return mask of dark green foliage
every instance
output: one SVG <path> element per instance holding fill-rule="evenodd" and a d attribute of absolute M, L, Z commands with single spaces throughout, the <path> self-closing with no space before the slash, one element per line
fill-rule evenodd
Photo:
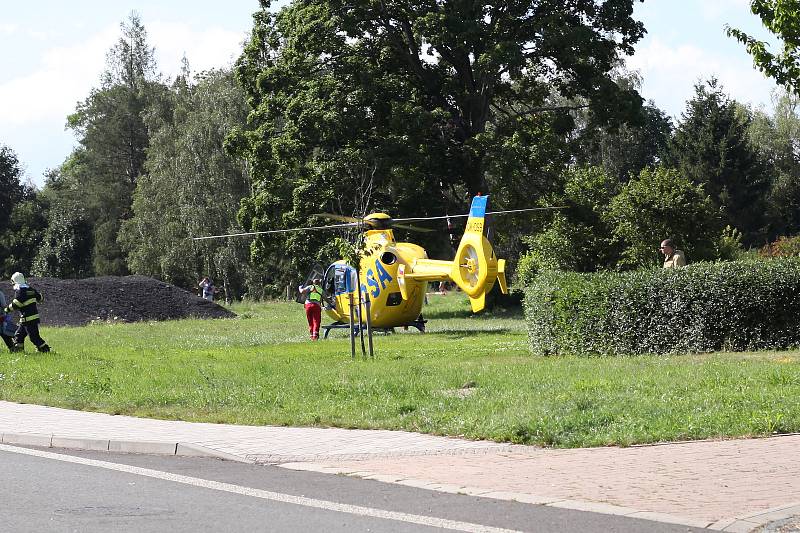
<path fill-rule="evenodd" d="M 93 266 L 91 262 L 93 245 L 92 236 L 92 225 L 83 209 L 76 205 L 60 204 L 50 209 L 48 216 L 48 224 L 43 236 L 42 242 L 32 266 L 32 273 L 38 276 L 48 276 L 62 278 L 81 278 L 93 276 Z"/>
<path fill-rule="evenodd" d="M 11 148 L 0 144 L 0 233 L 4 232 L 8 225 L 14 205 L 22 199 L 24 192 L 24 187 L 20 180 L 22 173 L 17 156 Z"/>
<path fill-rule="evenodd" d="M 649 353 L 679 353 L 727 350 L 783 349 L 800 345 L 800 257 L 767 261 L 748 261 L 694 264 L 680 269 L 641 270 L 636 272 L 584 274 L 551 271 L 539 274 L 526 290 L 525 309 L 532 351 L 536 354 L 629 355 Z"/>
<path fill-rule="evenodd" d="M 619 182 L 598 167 L 572 169 L 567 175 L 562 194 L 553 195 L 552 204 L 568 208 L 556 211 L 541 231 L 525 239 L 529 248 L 528 252 L 520 263 L 519 278 L 529 277 L 542 270 L 568 270 L 591 272 L 609 267 L 617 262 L 620 250 L 613 245 L 612 230 L 605 222 L 608 207 L 619 189 Z"/>
<path fill-rule="evenodd" d="M 626 123 L 605 125 L 594 123 L 590 113 L 578 113 L 578 138 L 572 145 L 575 161 L 579 165 L 602 167 L 607 174 L 622 182 L 636 176 L 646 167 L 661 163 L 667 153 L 673 127 L 671 119 L 651 101 L 639 108 L 627 118 Z M 618 84 L 632 90 L 640 90 L 641 80 L 638 75 L 618 68 L 616 78 Z"/>
<path fill-rule="evenodd" d="M 33 188 L 21 183 L 22 172 L 17 156 L 11 148 L 0 144 L 0 279 L 8 279 L 14 271 L 29 272 L 33 259 L 38 251 L 46 221 L 45 217 L 46 205 Z"/>
<path fill-rule="evenodd" d="M 321 222 L 309 216 L 320 211 L 359 215 L 384 208 L 396 216 L 464 212 L 469 194 L 499 192 L 493 198 L 494 207 L 510 207 L 553 189 L 554 176 L 567 159 L 562 138 L 572 127 L 567 107 L 553 103 L 557 97 L 570 101 L 584 97 L 598 124 L 632 115 L 642 103 L 637 93 L 617 85 L 608 73 L 643 35 L 642 25 L 631 18 L 633 0 L 532 2 L 424 3 L 342 2 L 338 0 L 300 0 L 274 16 L 265 10 L 257 14 L 251 40 L 237 65 L 237 73 L 253 109 L 246 126 L 228 142 L 234 153 L 247 157 L 253 168 L 254 196 L 242 205 L 240 220 L 248 230 L 274 229 Z M 252 255 L 262 265 L 296 275 L 322 256 L 330 237 L 315 235 L 290 235 L 284 239 L 257 238 Z M 429 242 L 417 241 L 432 249 L 447 247 L 438 231 Z M 277 263 L 277 258 L 292 258 L 289 265 Z"/>
<path fill-rule="evenodd" d="M 660 167 L 643 169 L 640 174 L 624 184 L 598 167 L 571 170 L 568 174 L 563 195 L 554 195 L 551 203 L 568 207 L 556 212 L 542 230 L 525 239 L 530 248 L 520 262 L 518 282 L 525 286 L 537 272 L 544 270 L 568 270 L 582 272 L 593 272 L 601 270 L 620 270 L 655 266 L 662 260 L 657 246 L 664 238 L 673 238 L 691 261 L 729 257 L 738 242 L 731 242 L 730 236 L 720 240 L 720 217 L 701 186 L 693 184 L 673 170 Z"/>
<path fill-rule="evenodd" d="M 691 261 L 696 261 L 716 258 L 714 245 L 721 229 L 718 214 L 703 187 L 692 183 L 676 171 L 659 167 L 643 170 L 638 177 L 628 182 L 612 200 L 605 215 L 606 224 L 613 229 L 612 233 L 622 251 L 617 266 L 623 268 L 648 267 L 661 260 L 656 246 L 664 239 L 671 237 Z"/>
<path fill-rule="evenodd" d="M 236 214 L 241 200 L 250 193 L 248 176 L 243 165 L 225 153 L 222 144 L 231 128 L 245 121 L 246 107 L 243 93 L 230 72 L 220 71 L 204 72 L 191 83 L 187 64 L 183 74 L 164 97 L 158 112 L 149 114 L 146 121 L 151 140 L 144 174 L 138 179 L 133 202 L 133 216 L 124 222 L 119 239 L 126 252 L 132 272 L 155 277 L 188 288 L 194 287 L 200 278 L 209 275 L 228 298 L 240 298 L 246 290 L 246 279 L 251 273 L 247 262 L 250 238 L 237 238 L 194 241 L 190 238 L 243 231 L 236 223 Z"/>
<path fill-rule="evenodd" d="M 30 188 L 21 201 L 13 207 L 7 231 L 0 235 L 0 256 L 2 260 L 0 267 L 0 277 L 7 280 L 15 271 L 26 272 L 31 272 L 34 259 L 39 251 L 47 225 L 47 201 L 39 194 Z"/>
<path fill-rule="evenodd" d="M 667 164 L 676 169 L 695 184 L 702 185 L 722 215 L 722 223 L 742 230 L 746 244 L 756 242 L 763 236 L 764 212 L 764 197 L 769 185 L 769 174 L 767 168 L 750 142 L 747 133 L 751 120 L 749 112 L 726 96 L 714 78 L 707 82 L 696 85 L 694 98 L 689 101 L 675 132 Z"/>

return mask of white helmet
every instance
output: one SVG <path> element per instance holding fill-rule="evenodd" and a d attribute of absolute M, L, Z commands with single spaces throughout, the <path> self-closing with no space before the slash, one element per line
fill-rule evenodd
<path fill-rule="evenodd" d="M 23 274 L 19 272 L 15 272 L 11 277 L 12 282 L 13 282 L 18 285 L 23 285 L 27 283 Z"/>

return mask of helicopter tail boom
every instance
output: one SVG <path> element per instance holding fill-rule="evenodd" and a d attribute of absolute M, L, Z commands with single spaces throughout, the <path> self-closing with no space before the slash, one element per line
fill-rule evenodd
<path fill-rule="evenodd" d="M 504 295 L 508 293 L 505 275 L 505 260 L 498 260 L 489 241 L 483 234 L 488 196 L 476 196 L 473 200 L 465 231 L 453 261 L 418 259 L 408 268 L 403 268 L 398 273 L 402 297 L 406 297 L 404 288 L 406 280 L 427 281 L 440 281 L 449 279 L 454 282 L 469 296 L 473 312 L 481 311 L 485 306 L 485 296 L 497 280 Z"/>

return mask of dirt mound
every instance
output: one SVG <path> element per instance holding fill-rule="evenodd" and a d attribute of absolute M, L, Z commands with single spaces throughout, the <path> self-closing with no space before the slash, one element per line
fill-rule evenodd
<path fill-rule="evenodd" d="M 66 280 L 42 277 L 32 277 L 28 279 L 29 284 L 42 293 L 45 302 L 39 306 L 43 324 L 47 326 L 81 326 L 96 320 L 128 322 L 190 318 L 229 318 L 237 315 L 216 304 L 175 286 L 144 276 L 131 276 L 121 277 L 108 276 L 75 280 Z M 0 284 L 8 302 L 13 298 L 12 284 L 4 279 Z"/>

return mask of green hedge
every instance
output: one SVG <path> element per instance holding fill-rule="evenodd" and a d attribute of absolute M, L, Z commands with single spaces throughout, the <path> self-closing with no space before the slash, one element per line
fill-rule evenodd
<path fill-rule="evenodd" d="M 693 264 L 681 269 L 662 269 L 620 273 L 583 274 L 564 272 L 542 272 L 526 287 L 525 312 L 531 347 L 534 354 L 545 355 L 551 354 L 620 355 L 650 353 L 682 353 L 724 350 L 729 351 L 790 348 L 800 345 L 800 257 L 770 260 Z"/>

